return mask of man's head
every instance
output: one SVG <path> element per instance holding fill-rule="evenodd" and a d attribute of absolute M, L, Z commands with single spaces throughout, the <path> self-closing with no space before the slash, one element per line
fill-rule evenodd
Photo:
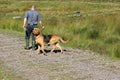
<path fill-rule="evenodd" d="M 36 6 L 34 5 L 32 5 L 31 10 L 35 10 L 36 8 Z"/>

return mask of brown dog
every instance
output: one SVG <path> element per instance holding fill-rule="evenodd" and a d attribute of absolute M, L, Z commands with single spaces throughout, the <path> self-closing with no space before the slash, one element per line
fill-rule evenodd
<path fill-rule="evenodd" d="M 38 44 L 38 55 L 40 52 L 40 48 L 41 48 L 44 55 L 46 55 L 46 51 L 45 53 L 44 48 L 45 44 L 49 44 L 52 45 L 52 49 L 51 52 L 53 52 L 57 46 L 61 51 L 61 54 L 63 52 L 62 48 L 59 43 L 60 40 L 62 43 L 66 43 L 71 39 L 69 39 L 65 41 L 63 40 L 61 36 L 53 34 L 51 35 L 44 35 L 40 34 L 40 30 L 38 28 L 34 28 L 33 33 L 34 36 L 37 44 Z"/>

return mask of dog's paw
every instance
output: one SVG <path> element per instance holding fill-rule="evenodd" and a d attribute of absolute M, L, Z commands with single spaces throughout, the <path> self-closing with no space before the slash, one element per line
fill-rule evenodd
<path fill-rule="evenodd" d="M 39 55 L 40 55 L 40 53 L 36 53 Z"/>
<path fill-rule="evenodd" d="M 39 55 L 41 53 L 37 51 L 33 52 L 37 55 Z"/>
<path fill-rule="evenodd" d="M 43 55 L 47 56 L 47 53 L 43 53 Z"/>
<path fill-rule="evenodd" d="M 60 54 L 63 54 L 63 52 L 60 52 Z"/>

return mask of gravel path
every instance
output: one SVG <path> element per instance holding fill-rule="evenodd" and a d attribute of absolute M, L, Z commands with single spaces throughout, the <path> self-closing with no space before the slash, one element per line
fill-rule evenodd
<path fill-rule="evenodd" d="M 45 56 L 41 54 L 39 55 L 36 54 L 36 51 L 29 50 L 25 50 L 23 49 L 24 43 L 24 36 L 18 35 L 16 35 L 0 32 L 0 60 L 3 61 L 4 61 L 5 65 L 11 69 L 15 75 L 21 76 L 28 80 L 120 80 L 120 62 L 118 61 L 113 61 L 109 60 L 109 58 L 101 56 L 98 54 L 87 50 L 69 49 L 64 50 L 64 54 L 54 53 L 52 53 L 48 52 L 48 56 Z M 46 50 L 47 48 L 49 50 L 50 48 L 46 46 Z"/>

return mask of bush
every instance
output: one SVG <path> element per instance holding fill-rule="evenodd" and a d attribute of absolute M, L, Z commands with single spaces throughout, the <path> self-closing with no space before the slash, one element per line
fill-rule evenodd
<path fill-rule="evenodd" d="M 117 45 L 113 46 L 110 56 L 113 57 L 120 58 L 120 45 Z"/>
<path fill-rule="evenodd" d="M 92 39 L 96 39 L 99 35 L 99 32 L 97 30 L 90 28 L 87 32 L 87 34 L 86 34 L 88 38 Z"/>
<path fill-rule="evenodd" d="M 95 39 L 99 37 L 99 32 L 95 26 L 91 24 L 87 25 L 79 30 L 80 32 L 79 33 L 83 34 L 84 33 L 87 38 L 91 39 Z"/>

